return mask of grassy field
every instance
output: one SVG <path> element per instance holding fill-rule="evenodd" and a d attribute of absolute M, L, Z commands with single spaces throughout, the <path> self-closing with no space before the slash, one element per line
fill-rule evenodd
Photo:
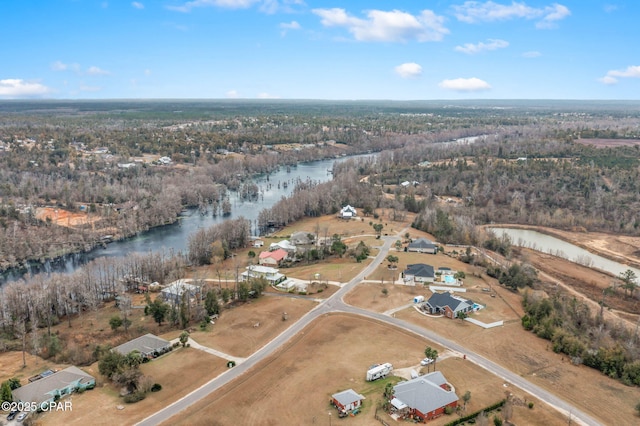
<path fill-rule="evenodd" d="M 215 324 L 209 326 L 207 331 L 196 330 L 190 335 L 194 340 L 201 344 L 237 357 L 246 357 L 259 349 L 282 332 L 318 304 L 307 299 L 296 299 L 284 296 L 263 296 L 263 297 L 229 310 L 225 310 Z M 283 312 L 287 312 L 287 320 L 283 321 Z"/>
<path fill-rule="evenodd" d="M 42 416 L 38 424 L 55 426 L 88 424 L 95 425 L 121 425 L 132 424 L 145 418 L 213 378 L 226 370 L 226 361 L 193 348 L 179 348 L 149 363 L 143 364 L 141 368 L 143 374 L 152 378 L 154 383 L 162 384 L 162 391 L 147 394 L 145 399 L 134 404 L 125 404 L 118 395 L 119 391 L 110 383 L 101 378 L 97 370 L 97 363 L 84 370 L 98 378 L 98 386 L 92 390 L 70 396 L 72 403 L 73 411 L 48 413 Z"/>
<path fill-rule="evenodd" d="M 443 352 L 442 348 L 414 335 L 374 321 L 347 315 L 330 315 L 318 319 L 286 347 L 238 380 L 222 389 L 166 423 L 173 425 L 213 425 L 217 426 L 245 424 L 276 425 L 307 425 L 328 424 L 330 412 L 335 422 L 351 426 L 361 426 L 378 424 L 373 418 L 376 406 L 381 400 L 385 382 L 368 383 L 364 380 L 367 368 L 374 363 L 391 362 L 395 368 L 417 367 L 425 346 L 430 345 Z M 478 409 L 503 398 L 506 390 L 501 380 L 460 357 L 451 356 L 437 363 L 437 367 L 458 390 L 459 396 L 467 390 L 473 394 L 467 410 Z M 351 388 L 367 397 L 362 412 L 356 416 L 338 420 L 336 411 L 329 404 L 331 394 Z M 513 422 L 520 425 L 560 425 L 566 422 L 557 412 L 534 400 L 534 411 L 515 412 Z M 457 417 L 453 415 L 443 417 L 429 424 L 438 426 Z M 520 399 L 527 397 L 514 388 L 513 394 Z"/>

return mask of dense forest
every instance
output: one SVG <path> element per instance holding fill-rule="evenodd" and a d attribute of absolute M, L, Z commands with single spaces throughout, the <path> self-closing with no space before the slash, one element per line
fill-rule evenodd
<path fill-rule="evenodd" d="M 0 102 L 0 269 L 94 247 L 106 233 L 120 239 L 176 220 L 183 208 L 223 209 L 231 190 L 249 196 L 256 190 L 251 178 L 299 162 L 371 152 L 377 155 L 350 159 L 334 165 L 332 182 L 297 182 L 292 195 L 259 214 L 258 225 L 264 233 L 307 217 L 335 214 L 345 203 L 357 206 L 366 216 L 383 207 L 396 219 L 415 212 L 414 227 L 432 233 L 441 243 L 472 244 L 510 257 L 509 242 L 483 233 L 477 225 L 493 223 L 515 223 L 640 235 L 640 105 L 632 103 L 599 103 L 484 101 L 470 102 L 310 102 L 262 101 L 20 102 Z M 41 276 L 5 285 L 0 292 L 0 323 L 3 349 L 20 349 L 78 364 L 91 362 L 98 356 L 74 345 L 61 348 L 50 326 L 75 316 L 89 315 L 117 296 L 125 323 L 130 307 L 125 294 L 137 283 L 126 277 L 163 284 L 181 278 L 189 265 L 214 264 L 249 244 L 250 223 L 241 217 L 191 235 L 188 253 L 160 253 L 116 259 L 101 258 L 73 274 Z M 639 353 L 635 334 L 618 324 L 608 323 L 581 303 L 557 293 L 545 298 L 534 292 L 526 297 L 523 327 L 552 342 L 554 350 L 630 384 L 640 385 Z M 487 273 L 509 288 L 536 287 L 535 271 L 529 266 L 514 263 L 506 270 L 489 266 Z M 249 294 L 248 290 L 207 295 L 208 302 L 186 317 L 175 309 L 170 320 L 180 326 L 216 311 L 217 301 Z M 65 227 L 35 214 L 42 207 L 86 213 L 87 222 Z M 329 254 L 343 254 L 346 247 L 334 238 Z M 474 261 L 469 250 L 464 261 Z M 329 231 L 317 228 L 317 236 Z"/>
<path fill-rule="evenodd" d="M 278 207 L 262 214 L 261 225 L 286 224 L 302 216 L 331 213 L 349 198 L 369 209 L 385 205 L 422 214 L 415 226 L 425 228 L 437 207 L 457 217 L 459 225 L 498 222 L 523 223 L 638 234 L 638 145 L 603 148 L 577 142 L 599 137 L 638 140 L 638 105 L 627 102 L 594 103 L 502 101 L 433 102 L 141 101 L 134 102 L 8 101 L 0 104 L 0 269 L 19 265 L 30 258 L 38 260 L 93 248 L 106 233 L 120 239 L 176 220 L 180 211 L 188 206 L 221 210 L 229 191 L 250 190 L 251 177 L 296 162 L 367 152 L 379 152 L 376 162 L 346 162 L 333 172 L 346 176 L 328 192 L 325 188 L 299 188 L 296 209 Z M 34 214 L 43 205 L 72 211 L 87 208 L 90 218 L 85 225 L 61 227 Z M 156 162 L 159 156 L 171 159 L 169 168 Z M 454 225 L 450 233 L 470 233 Z M 415 183 L 407 188 L 397 186 L 404 180 Z M 439 201 L 453 198 L 456 202 L 443 205 Z M 365 175 L 369 189 L 358 180 Z"/>

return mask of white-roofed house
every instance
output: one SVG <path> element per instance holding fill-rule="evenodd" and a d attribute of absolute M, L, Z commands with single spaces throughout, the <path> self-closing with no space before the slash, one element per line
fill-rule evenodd
<path fill-rule="evenodd" d="M 283 240 L 276 243 L 271 243 L 269 247 L 269 251 L 274 251 L 279 249 L 283 249 L 284 250 L 290 255 L 295 255 L 297 249 L 295 245 L 293 244 L 288 240 Z"/>
<path fill-rule="evenodd" d="M 353 207 L 349 205 L 347 205 L 341 209 L 339 213 L 339 217 L 345 219 L 350 219 L 357 216 L 357 210 Z"/>
<path fill-rule="evenodd" d="M 246 271 L 241 274 L 240 279 L 243 281 L 247 281 L 251 279 L 258 278 L 263 278 L 267 280 L 270 285 L 275 285 L 285 280 L 286 276 L 280 273 L 278 269 L 270 267 L 259 265 L 251 265 L 246 267 Z"/>

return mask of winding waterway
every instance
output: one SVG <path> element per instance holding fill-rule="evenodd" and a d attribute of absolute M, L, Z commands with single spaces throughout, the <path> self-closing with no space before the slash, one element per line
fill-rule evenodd
<path fill-rule="evenodd" d="M 230 216 L 213 216 L 210 212 L 204 216 L 196 209 L 187 210 L 176 223 L 152 229 L 134 237 L 108 244 L 105 248 L 98 248 L 86 253 L 68 255 L 58 259 L 45 261 L 44 263 L 31 263 L 26 270 L 8 270 L 0 275 L 0 285 L 39 273 L 62 272 L 70 273 L 92 260 L 102 257 L 116 257 L 125 256 L 135 253 L 145 253 L 161 251 L 183 252 L 187 249 L 189 236 L 201 228 L 206 228 L 232 218 L 244 217 L 252 222 L 252 228 L 257 228 L 255 224 L 259 214 L 263 209 L 271 207 L 282 198 L 291 195 L 297 181 L 325 182 L 332 179 L 331 171 L 335 162 L 339 162 L 351 158 L 371 156 L 371 154 L 303 163 L 291 168 L 282 167 L 276 172 L 255 178 L 254 181 L 260 189 L 257 201 L 242 201 L 236 193 L 231 193 L 232 209 Z M 252 231 L 257 235 L 257 230 Z"/>
<path fill-rule="evenodd" d="M 557 256 L 582 265 L 604 271 L 612 274 L 617 277 L 623 272 L 627 270 L 631 270 L 635 272 L 637 276 L 640 276 L 640 270 L 598 255 L 590 252 L 582 248 L 552 236 L 532 230 L 514 228 L 492 227 L 491 229 L 499 236 L 504 234 L 508 235 L 511 240 L 512 244 Z"/>

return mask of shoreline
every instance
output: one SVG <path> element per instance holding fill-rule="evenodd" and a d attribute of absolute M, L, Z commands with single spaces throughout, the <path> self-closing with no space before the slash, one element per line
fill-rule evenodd
<path fill-rule="evenodd" d="M 587 251 L 595 255 L 599 255 L 612 261 L 640 269 L 640 259 L 636 260 L 622 253 L 615 254 L 615 252 L 604 250 L 600 250 L 582 242 L 577 238 L 573 238 L 566 234 L 578 234 L 593 235 L 595 234 L 605 236 L 615 241 L 620 237 L 629 237 L 626 235 L 612 234 L 608 234 L 600 232 L 580 231 L 569 231 L 546 227 L 538 225 L 508 224 L 492 224 L 479 226 L 484 229 L 495 227 L 496 228 L 504 228 L 519 229 L 539 232 L 546 235 L 553 237 L 574 245 Z"/>

